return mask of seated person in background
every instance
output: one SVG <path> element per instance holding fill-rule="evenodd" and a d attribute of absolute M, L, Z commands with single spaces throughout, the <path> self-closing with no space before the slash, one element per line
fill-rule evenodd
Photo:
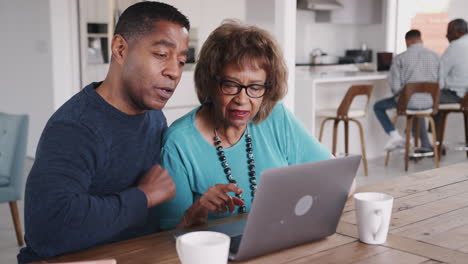
<path fill-rule="evenodd" d="M 468 29 L 467 22 L 462 19 L 454 19 L 448 25 L 446 37 L 450 43 L 441 58 L 440 69 L 439 74 L 441 91 L 440 98 L 440 104 L 449 104 L 460 103 L 468 89 Z M 436 125 L 439 131 L 442 124 L 440 124 L 440 113 L 434 117 Z"/>
<path fill-rule="evenodd" d="M 390 71 L 389 80 L 389 84 L 394 96 L 378 101 L 374 106 L 374 110 L 377 117 L 385 131 L 390 137 L 384 148 L 387 152 L 396 148 L 404 146 L 405 141 L 395 128 L 387 115 L 386 110 L 395 108 L 398 100 L 398 95 L 407 83 L 418 82 L 438 82 L 439 60 L 438 54 L 424 47 L 422 43 L 421 34 L 419 30 L 411 30 L 406 33 L 405 38 L 407 50 L 394 58 Z M 408 104 L 408 109 L 415 110 L 421 110 L 431 108 L 433 104 L 431 94 L 414 94 L 411 98 Z M 427 134 L 425 120 L 422 118 L 415 118 L 413 122 L 419 122 L 419 135 L 421 139 L 422 150 L 426 151 L 430 151 L 432 147 Z M 413 128 L 417 127 L 413 123 Z"/>
<path fill-rule="evenodd" d="M 155 206 L 175 196 L 175 185 L 167 172 L 159 166 L 162 134 L 167 127 L 165 117 L 161 111 L 181 78 L 183 62 L 187 59 L 189 20 L 171 5 L 154 2 L 140 2 L 126 9 L 118 20 L 111 46 L 112 57 L 107 77 L 103 82 L 91 83 L 57 110 L 48 122 L 42 134 L 37 150 L 35 161 L 27 180 L 25 196 L 25 222 L 27 247 L 22 249 L 18 257 L 19 263 L 27 263 L 104 244 L 159 232 L 159 218 Z"/>
<path fill-rule="evenodd" d="M 441 89 L 440 102 L 442 104 L 459 103 L 468 90 L 468 29 L 467 22 L 462 19 L 455 19 L 448 24 L 447 34 L 447 38 L 450 43 L 448 47 L 441 58 L 440 73 L 440 85 Z"/>
<path fill-rule="evenodd" d="M 169 171 L 176 185 L 177 191 L 175 198 L 160 206 L 161 228 L 171 228 L 203 223 L 208 219 L 220 218 L 249 211 L 255 194 L 261 173 L 266 169 L 332 158 L 330 152 L 319 143 L 279 101 L 285 96 L 287 89 L 287 71 L 281 51 L 271 35 L 258 27 L 245 25 L 232 21 L 227 21 L 212 32 L 201 49 L 194 76 L 197 95 L 201 105 L 173 123 L 164 135 L 162 152 L 162 166 Z"/>

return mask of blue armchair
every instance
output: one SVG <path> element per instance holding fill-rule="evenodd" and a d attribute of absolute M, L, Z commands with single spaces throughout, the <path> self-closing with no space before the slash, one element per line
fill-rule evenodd
<path fill-rule="evenodd" d="M 24 245 L 20 220 L 18 212 L 17 201 L 21 199 L 24 186 L 24 164 L 26 157 L 26 152 L 28 128 L 28 116 L 24 115 L 13 115 L 2 113 L 0 113 L 0 203 L 9 202 L 10 207 L 19 246 Z"/>

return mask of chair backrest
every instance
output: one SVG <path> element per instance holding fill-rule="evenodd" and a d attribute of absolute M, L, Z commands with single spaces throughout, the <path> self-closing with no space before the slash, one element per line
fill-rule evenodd
<path fill-rule="evenodd" d="M 366 106 L 365 107 L 364 111 L 367 111 L 373 87 L 372 85 L 354 85 L 349 88 L 344 97 L 337 110 L 337 116 L 340 118 L 347 118 L 348 112 L 353 101 L 356 96 L 363 95 L 367 96 Z"/>
<path fill-rule="evenodd" d="M 460 104 L 461 106 L 461 111 L 468 111 L 468 91 L 467 91 L 464 96 L 464 97 L 461 102 Z"/>
<path fill-rule="evenodd" d="M 0 177 L 7 180 L 8 185 L 0 186 L 0 202 L 5 202 L 9 201 L 20 200 L 23 187 L 24 177 L 24 164 L 26 157 L 26 152 L 28 129 L 28 116 L 24 115 L 13 115 L 4 113 L 0 113 Z"/>
<path fill-rule="evenodd" d="M 435 82 L 419 82 L 415 83 L 410 83 L 406 84 L 404 88 L 401 92 L 397 104 L 397 111 L 398 115 L 406 115 L 407 107 L 412 95 L 416 93 L 427 93 L 431 95 L 433 101 L 432 112 L 431 114 L 436 114 L 438 110 L 440 93 L 439 84 Z"/>

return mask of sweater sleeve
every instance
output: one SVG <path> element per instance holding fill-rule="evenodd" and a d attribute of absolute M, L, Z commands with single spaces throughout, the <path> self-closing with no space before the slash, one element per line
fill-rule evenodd
<path fill-rule="evenodd" d="M 110 241 L 127 228 L 145 223 L 148 214 L 146 195 L 137 187 L 132 187 L 118 192 L 105 195 L 93 195 L 90 191 L 92 179 L 98 170 L 105 164 L 108 151 L 103 139 L 94 131 L 76 122 L 66 121 L 58 121 L 47 126 L 42 135 L 36 155 L 36 159 L 27 181 L 25 196 L 25 221 L 26 237 L 28 245 L 39 257 L 46 258 L 91 247 Z"/>

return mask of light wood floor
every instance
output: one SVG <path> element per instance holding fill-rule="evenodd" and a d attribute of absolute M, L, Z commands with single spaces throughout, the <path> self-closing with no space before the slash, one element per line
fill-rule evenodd
<path fill-rule="evenodd" d="M 408 172 L 404 172 L 403 153 L 393 152 L 390 161 L 388 168 L 384 166 L 384 157 L 378 158 L 373 160 L 369 160 L 368 164 L 369 168 L 369 176 L 364 176 L 362 166 L 361 167 L 358 172 L 357 181 L 358 185 L 363 185 L 373 183 L 387 179 L 409 174 L 420 171 L 428 170 L 435 167 L 431 158 L 425 158 L 417 162 L 411 160 Z M 16 263 L 16 256 L 19 252 L 19 248 L 17 245 L 11 216 L 8 203 L 0 203 L 0 263 L 5 264 Z M 465 152 L 449 151 L 447 155 L 441 160 L 441 167 L 462 162 L 468 162 Z M 18 203 L 22 224 L 24 224 L 23 215 L 23 202 L 21 201 Z M 32 164 L 32 160 L 28 160 L 27 165 L 26 174 L 28 173 Z"/>

